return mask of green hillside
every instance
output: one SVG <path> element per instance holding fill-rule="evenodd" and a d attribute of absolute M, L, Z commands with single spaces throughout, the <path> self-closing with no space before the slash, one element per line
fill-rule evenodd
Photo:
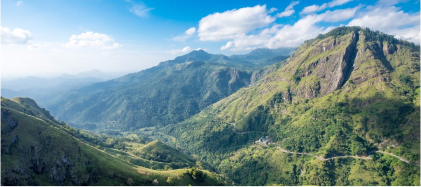
<path fill-rule="evenodd" d="M 420 185 L 419 169 L 420 159 L 420 105 L 419 100 L 420 48 L 411 43 L 396 39 L 392 36 L 357 27 L 340 27 L 305 43 L 298 48 L 283 67 L 263 77 L 253 86 L 241 89 L 235 93 L 203 110 L 193 117 L 181 123 L 164 128 L 158 128 L 152 134 L 157 137 L 173 136 L 175 144 L 196 155 L 201 155 L 202 159 L 241 185 L 270 185 L 274 184 L 293 185 Z M 274 144 L 266 148 L 254 148 L 254 142 L 262 136 L 267 136 Z M 281 150 L 300 154 L 291 154 Z"/>
<path fill-rule="evenodd" d="M 66 132 L 65 128 L 51 117 L 48 112 L 38 107 L 36 103 L 32 100 L 27 98 L 16 98 L 12 100 L 1 98 L 1 107 L 1 179 L 2 185 L 99 185 L 210 185 L 218 185 L 222 184 L 222 178 L 213 173 L 206 171 L 194 169 L 184 169 L 161 171 L 153 170 L 133 165 L 126 162 L 86 143 Z"/>
<path fill-rule="evenodd" d="M 239 55 L 232 58 L 222 55 L 207 54 L 204 50 L 199 50 L 159 64 L 159 65 L 143 71 L 127 75 L 117 79 L 84 87 L 65 94 L 55 103 L 46 107 L 57 117 L 75 127 L 104 132 L 108 129 L 118 129 L 122 131 L 129 131 L 141 128 L 155 126 L 163 126 L 180 122 L 199 112 L 206 107 L 246 86 L 254 83 L 265 74 L 278 66 L 262 67 L 288 58 L 280 54 L 276 55 L 272 53 L 268 54 L 268 50 L 252 55 L 254 59 L 247 62 L 247 55 Z"/>
<path fill-rule="evenodd" d="M 144 158 L 150 160 L 158 161 L 163 162 L 180 162 L 187 163 L 192 165 L 196 165 L 194 160 L 178 150 L 171 147 L 157 140 L 154 141 L 149 143 L 143 147 L 140 151 L 134 153 Z"/>

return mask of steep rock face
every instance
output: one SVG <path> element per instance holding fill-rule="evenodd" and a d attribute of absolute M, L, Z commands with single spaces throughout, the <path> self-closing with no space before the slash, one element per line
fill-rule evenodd
<path fill-rule="evenodd" d="M 316 80 L 312 83 L 310 87 L 306 84 L 294 91 L 294 92 L 307 98 L 312 98 L 325 95 L 342 87 L 346 82 L 352 72 L 357 50 L 356 45 L 358 41 L 359 34 L 355 32 L 347 35 L 341 38 L 328 38 L 323 41 L 313 43 L 309 46 L 314 48 L 310 54 L 308 54 L 314 62 L 308 59 L 304 59 L 297 63 L 303 63 L 301 67 L 296 70 L 295 74 L 297 83 L 302 77 L 315 76 Z M 296 59 L 291 58 L 291 62 Z M 306 64 L 304 61 L 311 62 Z"/>
<path fill-rule="evenodd" d="M 267 135 L 280 146 L 289 150 L 300 152 L 306 152 L 325 157 L 340 155 L 366 155 L 383 142 L 394 142 L 387 151 L 394 151 L 403 157 L 412 158 L 412 162 L 419 163 L 419 90 L 419 47 L 411 43 L 396 39 L 388 35 L 356 27 L 344 27 L 336 29 L 325 35 L 320 36 L 301 45 L 288 61 L 287 65 L 267 75 L 250 87 L 241 89 L 232 95 L 212 105 L 197 115 L 181 123 L 157 130 L 165 132 L 175 137 L 180 146 L 196 154 L 204 154 L 210 163 L 217 163 L 229 173 L 230 169 L 238 167 L 237 162 L 231 164 L 232 157 L 221 157 L 220 155 L 244 154 L 235 151 L 249 145 L 263 135 Z M 239 169 L 231 176 L 242 175 L 238 171 L 248 168 L 253 162 L 245 161 L 244 168 Z M 268 183 L 248 183 L 263 185 Z M 249 171 L 250 175 L 258 174 Z M 288 173 L 284 176 L 292 177 Z"/>
<path fill-rule="evenodd" d="M 294 72 L 294 81 L 299 85 L 296 89 L 292 89 L 292 93 L 311 99 L 319 96 L 323 96 L 350 84 L 357 85 L 377 76 L 379 81 L 391 81 L 389 73 L 394 69 L 387 58 L 392 58 L 393 54 L 403 48 L 393 43 L 386 42 L 371 42 L 363 31 L 354 31 L 342 37 L 330 37 L 320 41 L 314 41 L 307 47 L 312 49 L 306 54 L 295 54 L 291 57 L 290 62 L 294 62 L 298 68 Z M 305 83 L 299 84 L 302 78 L 307 79 Z"/>

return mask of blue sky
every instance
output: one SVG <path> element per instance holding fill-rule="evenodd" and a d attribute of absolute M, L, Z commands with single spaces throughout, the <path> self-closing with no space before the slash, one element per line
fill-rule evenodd
<path fill-rule="evenodd" d="M 1 70 L 3 78 L 31 76 L 54 76 L 64 73 L 74 74 L 80 72 L 96 69 L 106 72 L 133 72 L 154 66 L 161 62 L 200 48 L 212 53 L 229 55 L 246 53 L 255 48 L 297 47 L 304 41 L 339 26 L 354 25 L 369 27 L 418 44 L 420 43 L 420 0 L 389 0 L 371 1 L 349 0 L 313 1 L 232 1 L 228 0 L 218 1 L 173 1 L 151 0 L 138 1 L 134 0 L 23 0 L 2 0 L 1 5 Z"/>

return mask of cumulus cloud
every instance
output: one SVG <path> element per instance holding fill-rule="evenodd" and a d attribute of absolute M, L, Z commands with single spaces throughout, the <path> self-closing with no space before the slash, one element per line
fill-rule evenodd
<path fill-rule="evenodd" d="M 112 49 L 120 47 L 121 45 L 113 41 L 115 40 L 110 36 L 105 34 L 90 32 L 86 32 L 79 35 L 72 35 L 69 39 L 69 40 L 65 45 L 65 47 L 71 48 L 86 47 L 90 47 L 106 49 Z"/>
<path fill-rule="evenodd" d="M 165 52 L 172 54 L 185 53 L 192 51 L 192 50 L 190 46 L 187 46 L 181 49 L 173 49 Z"/>
<path fill-rule="evenodd" d="M 296 11 L 292 8 L 300 2 L 292 1 L 285 11 L 274 16 L 269 15 L 275 10 L 272 8 L 267 10 L 265 5 L 257 5 L 257 6 L 231 10 L 220 13 L 211 14 L 201 19 L 199 23 L 198 36 L 201 41 L 215 41 L 228 40 L 226 44 L 220 47 L 220 50 L 250 50 L 262 47 L 270 48 L 289 47 L 295 47 L 299 45 L 304 41 L 315 37 L 319 34 L 328 32 L 335 27 L 327 27 L 318 26 L 317 23 L 322 22 L 331 22 L 333 23 L 350 19 L 354 17 L 357 11 L 361 8 L 360 6 L 352 8 L 333 10 L 335 11 L 327 11 L 321 14 L 307 15 L 292 25 L 285 25 L 275 24 L 274 21 L 278 18 L 292 15 Z M 325 6 L 336 6 L 348 1 L 334 0 Z"/>
<path fill-rule="evenodd" d="M 331 8 L 337 6 L 345 4 L 353 0 L 334 0 L 332 1 L 327 3 L 323 3 L 323 4 L 319 6 L 320 5 L 313 5 L 305 7 L 301 12 L 301 14 L 307 14 L 315 12 L 318 12 L 323 10 L 327 8 Z"/>
<path fill-rule="evenodd" d="M 234 43 L 233 41 L 230 41 L 226 43 L 227 44 L 223 46 L 219 49 L 221 50 L 225 50 L 228 49 L 232 47 Z"/>
<path fill-rule="evenodd" d="M 196 32 L 196 28 L 195 27 L 191 27 L 193 28 L 190 28 L 187 30 L 185 32 L 186 35 L 191 35 L 195 33 Z"/>
<path fill-rule="evenodd" d="M 360 7 L 357 7 L 345 9 L 340 9 L 332 11 L 327 11 L 321 14 L 308 15 L 298 21 L 292 25 L 281 25 L 275 24 L 268 28 L 263 29 L 257 34 L 251 34 L 249 35 L 245 34 L 239 35 L 231 41 L 229 41 L 219 49 L 224 50 L 230 49 L 234 51 L 239 50 L 250 50 L 261 47 L 271 48 L 288 47 L 296 47 L 303 43 L 306 40 L 311 39 L 322 33 L 326 33 L 335 27 L 326 27 L 317 26 L 317 23 L 322 22 L 331 22 L 333 23 L 346 20 L 353 18 Z"/>
<path fill-rule="evenodd" d="M 410 14 L 405 12 L 394 6 L 388 6 L 391 4 L 389 3 L 384 4 L 383 1 L 379 1 L 375 6 L 367 6 L 364 10 L 360 12 L 359 16 L 348 23 L 349 26 L 357 26 L 368 27 L 373 30 L 377 30 L 393 35 L 398 38 L 411 41 L 418 44 L 420 43 L 420 16 L 419 12 Z M 399 1 L 395 1 L 395 5 L 396 3 Z"/>
<path fill-rule="evenodd" d="M 234 38 L 243 33 L 246 33 L 254 30 L 260 28 L 267 26 L 276 20 L 275 18 L 269 15 L 270 9 L 268 12 L 266 9 L 266 5 L 255 5 L 257 6 L 237 9 L 226 11 L 222 13 L 217 13 L 211 14 L 201 19 L 199 22 L 198 36 L 201 41 L 217 41 Z"/>
<path fill-rule="evenodd" d="M 21 29 L 20 28 L 16 28 L 12 30 L 6 27 L 1 27 L 0 25 L 1 33 L 1 43 L 4 44 L 26 44 L 32 39 L 32 35 L 30 31 Z"/>
<path fill-rule="evenodd" d="M 6 27 L 1 27 L 0 25 L 1 35 L 1 43 L 4 44 L 17 44 L 26 45 L 27 49 L 31 51 L 36 50 L 42 49 L 43 46 L 39 44 L 34 43 L 32 39 L 32 35 L 30 31 L 21 29 L 20 28 L 16 28 L 12 30 Z"/>
<path fill-rule="evenodd" d="M 277 17 L 287 17 L 293 14 L 296 11 L 292 8 L 296 5 L 299 4 L 299 1 L 292 1 L 289 6 L 285 9 L 285 11 L 278 14 L 277 13 Z"/>
<path fill-rule="evenodd" d="M 24 1 L 17 1 L 16 6 L 19 7 L 23 2 Z"/>
<path fill-rule="evenodd" d="M 191 37 L 192 37 L 192 35 L 196 32 L 196 28 L 194 27 L 189 28 L 188 30 L 186 30 L 184 34 L 173 38 L 174 41 L 184 41 Z"/>

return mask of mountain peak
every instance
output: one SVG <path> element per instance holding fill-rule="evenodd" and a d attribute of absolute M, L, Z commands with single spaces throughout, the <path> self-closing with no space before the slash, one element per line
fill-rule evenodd
<path fill-rule="evenodd" d="M 349 26 L 341 26 L 343 27 L 338 27 L 332 30 L 325 34 L 319 34 L 316 38 L 303 42 L 306 44 L 310 44 L 316 41 L 322 40 L 329 37 L 333 36 L 334 37 L 338 37 L 346 35 L 350 33 L 357 33 L 361 31 L 365 36 L 366 34 L 366 40 L 369 40 L 377 42 L 381 42 L 386 41 L 391 44 L 400 44 L 407 45 L 415 47 L 414 43 L 395 38 L 393 35 L 389 35 L 385 33 L 378 31 L 374 31 L 368 28 L 369 27 Z"/>
<path fill-rule="evenodd" d="M 189 53 L 182 56 L 177 57 L 172 61 L 180 62 L 193 61 L 197 61 L 199 60 L 204 61 L 208 61 L 213 55 L 208 53 L 205 51 L 201 49 L 197 50 L 194 50 Z"/>
<path fill-rule="evenodd" d="M 186 57 L 186 55 L 191 56 L 206 55 L 211 55 L 202 49 L 197 49 L 199 50 L 194 50 L 189 53 L 185 55 Z"/>

